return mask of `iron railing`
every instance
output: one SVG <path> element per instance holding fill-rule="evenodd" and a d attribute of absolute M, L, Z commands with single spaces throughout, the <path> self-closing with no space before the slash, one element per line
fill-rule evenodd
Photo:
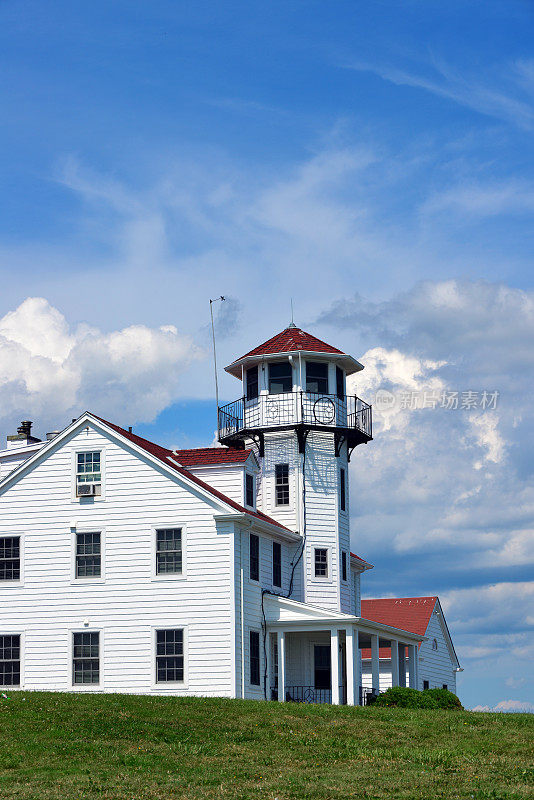
<path fill-rule="evenodd" d="M 360 696 L 360 705 L 364 706 L 369 705 L 373 702 L 380 693 L 378 689 L 359 686 Z"/>
<path fill-rule="evenodd" d="M 356 396 L 339 397 L 336 395 L 299 391 L 289 393 L 260 395 L 252 399 L 240 398 L 218 409 L 218 430 L 220 439 L 237 434 L 244 430 L 281 427 L 299 424 L 330 428 L 354 429 L 372 439 L 372 415 L 371 406 Z"/>
<path fill-rule="evenodd" d="M 332 694 L 331 689 L 319 689 L 312 686 L 306 686 L 286 686 L 285 690 L 286 696 L 286 702 L 298 702 L 318 704 L 332 704 Z M 342 684 L 339 688 L 339 700 L 341 704 L 346 704 L 346 693 L 345 688 Z M 277 697 L 277 690 L 272 688 L 272 697 L 276 691 L 276 699 Z"/>

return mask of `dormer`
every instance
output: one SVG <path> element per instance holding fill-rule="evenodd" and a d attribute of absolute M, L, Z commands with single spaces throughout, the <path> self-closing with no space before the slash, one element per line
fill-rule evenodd
<path fill-rule="evenodd" d="M 177 461 L 190 472 L 216 489 L 248 509 L 255 510 L 257 501 L 259 464 L 253 451 L 249 449 L 238 449 L 226 447 L 214 447 L 210 448 L 180 449 L 173 451 Z"/>

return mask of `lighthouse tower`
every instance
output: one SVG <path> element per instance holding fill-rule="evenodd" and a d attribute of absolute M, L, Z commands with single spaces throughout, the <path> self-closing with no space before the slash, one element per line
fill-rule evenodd
<path fill-rule="evenodd" d="M 371 407 L 356 396 L 347 394 L 345 378 L 363 369 L 363 365 L 351 356 L 292 325 L 227 366 L 225 370 L 243 382 L 240 399 L 218 409 L 219 441 L 229 446 L 254 449 L 260 465 L 255 487 L 255 501 L 257 508 L 301 535 L 302 540 L 291 555 L 291 577 L 287 590 L 293 599 L 336 611 L 353 613 L 354 587 L 351 592 L 348 462 L 355 447 L 372 439 Z"/>

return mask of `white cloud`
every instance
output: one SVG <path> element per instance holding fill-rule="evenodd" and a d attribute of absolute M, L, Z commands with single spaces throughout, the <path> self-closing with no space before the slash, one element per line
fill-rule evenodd
<path fill-rule="evenodd" d="M 511 700 L 505 700 L 498 702 L 495 706 L 491 707 L 483 705 L 478 705 L 470 709 L 475 712 L 491 712 L 514 713 L 534 713 L 534 703 L 509 699 Z"/>
<path fill-rule="evenodd" d="M 78 414 L 87 409 L 123 421 L 149 421 L 178 397 L 180 392 L 180 376 L 190 363 L 201 356 L 201 352 L 188 336 L 180 334 L 175 326 L 167 324 L 155 329 L 140 325 L 132 325 L 124 329 L 105 333 L 85 324 L 71 329 L 63 315 L 43 298 L 27 298 L 17 309 L 0 318 L 0 420 L 4 425 L 28 415 L 40 424 L 56 427 L 68 421 L 68 415 Z"/>
<path fill-rule="evenodd" d="M 445 98 L 485 115 L 509 122 L 522 128 L 530 129 L 534 124 L 534 108 L 528 91 L 524 97 L 525 80 L 531 82 L 530 63 L 526 62 L 523 66 L 516 64 L 511 67 L 501 67 L 500 72 L 495 75 L 495 80 L 492 84 L 484 83 L 477 76 L 464 74 L 442 61 L 435 59 L 429 65 L 431 72 L 430 77 L 394 67 L 364 63 L 351 62 L 344 66 L 348 69 L 374 73 L 384 80 L 400 86 L 408 86 L 424 90 Z M 497 80 L 504 75 L 507 81 L 499 81 L 503 89 L 496 89 Z"/>

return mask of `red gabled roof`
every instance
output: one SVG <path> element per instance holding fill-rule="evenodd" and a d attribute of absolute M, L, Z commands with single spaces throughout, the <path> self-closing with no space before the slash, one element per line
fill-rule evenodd
<path fill-rule="evenodd" d="M 292 352 L 302 350 L 306 351 L 330 353 L 345 355 L 342 351 L 326 343 L 297 327 L 288 327 L 280 333 L 276 335 L 247 353 L 238 360 L 252 356 L 285 352 Z"/>
<path fill-rule="evenodd" d="M 213 447 L 211 448 L 177 449 L 173 451 L 176 459 L 181 465 L 185 467 L 206 465 L 239 464 L 245 463 L 253 451 L 250 449 L 240 449 L 229 447 Z"/>
<path fill-rule="evenodd" d="M 430 597 L 368 599 L 361 601 L 361 617 L 367 619 L 424 636 L 437 600 L 436 596 Z M 380 648 L 380 658 L 391 658 L 390 648 Z M 362 649 L 362 658 L 371 658 L 371 649 Z"/>
<path fill-rule="evenodd" d="M 355 559 L 359 561 L 363 564 L 368 566 L 369 567 L 373 567 L 373 565 L 369 562 L 352 552 L 350 552 L 350 556 Z"/>
<path fill-rule="evenodd" d="M 240 513 L 244 513 L 260 520 L 271 524 L 287 532 L 294 533 L 272 518 L 259 511 L 253 511 L 242 506 L 238 503 L 217 490 L 197 477 L 187 469 L 176 463 L 176 456 L 173 451 L 163 447 L 128 431 L 96 415 L 92 415 L 124 437 L 157 458 L 167 466 L 172 468 L 197 485 L 207 491 L 215 497 L 233 508 Z"/>

